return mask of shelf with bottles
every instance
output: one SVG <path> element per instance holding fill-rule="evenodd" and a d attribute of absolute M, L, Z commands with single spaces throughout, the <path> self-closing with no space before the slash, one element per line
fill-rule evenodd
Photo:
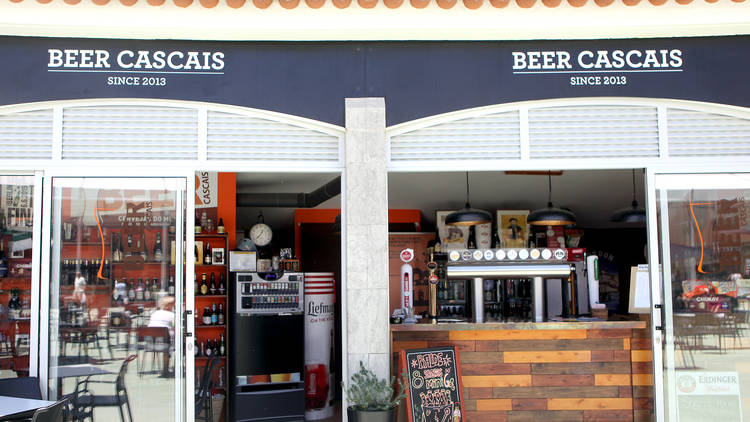
<path fill-rule="evenodd" d="M 218 324 L 216 325 L 196 325 L 195 328 L 198 329 L 210 329 L 214 328 L 225 329 L 226 327 L 225 323 L 220 325 Z"/>

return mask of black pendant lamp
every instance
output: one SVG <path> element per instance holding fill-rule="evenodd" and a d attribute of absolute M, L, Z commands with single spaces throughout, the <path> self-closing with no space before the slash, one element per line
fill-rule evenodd
<path fill-rule="evenodd" d="M 635 169 L 632 170 L 633 196 L 631 207 L 629 207 L 617 210 L 611 217 L 611 222 L 643 224 L 646 222 L 646 213 L 644 209 L 639 207 L 636 198 Z"/>
<path fill-rule="evenodd" d="M 552 191 L 551 184 L 551 171 L 548 171 L 548 186 L 549 190 L 548 199 L 548 203 L 546 208 L 536 210 L 530 213 L 527 218 L 527 223 L 531 225 L 552 226 L 564 226 L 576 224 L 576 216 L 570 211 L 554 207 L 551 201 L 551 195 Z"/>
<path fill-rule="evenodd" d="M 341 234 L 341 214 L 338 214 L 335 218 L 332 228 L 332 232 L 335 234 Z"/>
<path fill-rule="evenodd" d="M 468 226 L 489 223 L 493 220 L 491 216 L 487 211 L 476 209 L 471 208 L 469 200 L 469 185 L 468 172 L 466 172 L 466 199 L 465 208 L 450 214 L 446 217 L 445 224 L 455 226 Z"/>

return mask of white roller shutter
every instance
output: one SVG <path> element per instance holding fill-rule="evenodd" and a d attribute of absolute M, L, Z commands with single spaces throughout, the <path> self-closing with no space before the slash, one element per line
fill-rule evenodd
<path fill-rule="evenodd" d="M 53 113 L 51 108 L 46 110 L 30 111 L 0 115 L 0 158 L 5 159 L 52 159 Z"/>
<path fill-rule="evenodd" d="M 659 152 L 657 107 L 633 106 L 570 106 L 529 109 L 529 132 L 530 158 L 534 159 L 650 157 L 658 157 Z"/>
<path fill-rule="evenodd" d="M 112 106 L 68 107 L 63 110 L 62 159 L 159 159 L 184 160 L 197 158 L 198 121 L 196 109 L 156 106 Z"/>
<path fill-rule="evenodd" d="M 480 160 L 521 159 L 520 138 L 520 124 L 518 111 L 511 111 L 466 118 L 433 125 L 394 135 L 390 139 L 391 161 L 404 161 L 417 160 L 421 161 L 436 160 Z"/>
<path fill-rule="evenodd" d="M 269 160 L 333 162 L 339 162 L 339 152 L 340 136 L 311 128 L 261 117 L 214 111 L 209 111 L 207 125 L 207 160 Z"/>
<path fill-rule="evenodd" d="M 688 110 L 670 108 L 667 112 L 669 155 L 675 157 L 730 156 L 750 155 L 750 121 L 731 116 Z"/>

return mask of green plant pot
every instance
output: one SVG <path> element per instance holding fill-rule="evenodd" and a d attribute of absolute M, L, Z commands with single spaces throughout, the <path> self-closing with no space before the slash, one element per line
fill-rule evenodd
<path fill-rule="evenodd" d="M 388 410 L 378 411 L 365 411 L 355 410 L 347 408 L 348 422 L 394 422 L 396 419 L 396 412 L 397 408 L 393 408 Z"/>

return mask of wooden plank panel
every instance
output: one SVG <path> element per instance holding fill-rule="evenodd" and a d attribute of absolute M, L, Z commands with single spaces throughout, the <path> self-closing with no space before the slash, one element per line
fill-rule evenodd
<path fill-rule="evenodd" d="M 462 365 L 475 363 L 478 364 L 491 364 L 502 363 L 503 361 L 502 352 L 462 352 L 460 355 L 460 361 Z"/>
<path fill-rule="evenodd" d="M 591 362 L 610 362 L 614 361 L 614 350 L 598 350 L 592 351 L 591 358 Z M 628 357 L 629 359 L 629 352 Z"/>
<path fill-rule="evenodd" d="M 550 398 L 548 401 L 548 409 L 553 410 L 597 410 L 601 409 L 616 410 L 629 410 L 633 408 L 633 400 L 629 398 Z"/>
<path fill-rule="evenodd" d="M 532 386 L 594 386 L 594 375 L 561 375 L 557 374 L 555 375 L 532 375 Z"/>
<path fill-rule="evenodd" d="M 461 352 L 471 352 L 475 351 L 475 341 L 468 341 L 446 340 L 436 340 L 434 341 L 428 341 L 428 347 L 433 347 L 454 346 Z"/>
<path fill-rule="evenodd" d="M 629 422 L 633 420 L 633 413 L 629 410 L 584 410 L 584 422 Z"/>
<path fill-rule="evenodd" d="M 571 375 L 580 374 L 613 373 L 627 374 L 631 373 L 631 362 L 589 362 L 587 363 L 532 363 L 531 368 L 532 374 L 567 374 Z"/>
<path fill-rule="evenodd" d="M 623 350 L 623 344 L 622 339 L 614 338 L 612 339 L 606 338 L 600 339 L 568 339 L 546 340 L 502 340 L 498 342 L 499 350 L 506 351 L 548 350 Z"/>
<path fill-rule="evenodd" d="M 654 402 L 653 404 L 653 399 L 644 397 L 640 397 L 642 398 L 635 398 L 634 401 L 634 408 L 638 410 L 653 410 Z"/>
<path fill-rule="evenodd" d="M 465 388 L 464 391 L 468 399 L 490 398 L 494 398 L 493 397 L 492 387 L 476 387 L 472 388 Z"/>
<path fill-rule="evenodd" d="M 487 375 L 496 374 L 501 375 L 524 374 L 530 374 L 531 370 L 531 365 L 527 363 L 511 364 L 497 363 L 499 364 L 462 364 L 461 369 L 462 375 Z"/>
<path fill-rule="evenodd" d="M 396 342 L 393 342 L 392 349 L 392 353 L 397 353 L 402 350 L 419 348 L 423 348 L 427 347 L 427 341 L 400 341 Z"/>
<path fill-rule="evenodd" d="M 653 366 L 652 362 L 631 362 L 632 370 L 633 368 L 633 373 L 653 373 Z"/>
<path fill-rule="evenodd" d="M 522 387 L 531 386 L 531 375 L 485 375 L 483 376 L 462 376 L 463 387 Z"/>
<path fill-rule="evenodd" d="M 636 386 L 649 386 L 653 385 L 653 374 L 633 374 L 633 385 Z"/>
<path fill-rule="evenodd" d="M 651 362 L 652 360 L 652 351 L 650 350 L 631 350 L 631 360 L 634 362 Z"/>
<path fill-rule="evenodd" d="M 652 348 L 652 341 L 650 337 L 646 338 L 632 338 L 631 341 L 631 345 L 632 349 L 647 350 L 653 349 Z"/>
<path fill-rule="evenodd" d="M 580 351 L 557 351 L 508 351 L 504 352 L 503 359 L 504 363 L 533 363 L 556 362 L 591 362 L 591 351 L 586 350 Z"/>
<path fill-rule="evenodd" d="M 476 348 L 475 350 L 479 352 L 484 351 L 499 351 L 499 342 L 494 340 L 488 341 L 481 340 L 477 340 L 476 343 Z"/>
<path fill-rule="evenodd" d="M 512 399 L 512 410 L 546 410 L 547 399 Z"/>
<path fill-rule="evenodd" d="M 475 411 L 477 410 L 476 405 L 476 400 L 468 399 L 464 399 L 464 410 L 467 411 Z"/>
<path fill-rule="evenodd" d="M 449 331 L 393 331 L 393 337 L 394 341 L 405 341 L 428 340 L 449 340 Z"/>
<path fill-rule="evenodd" d="M 592 329 L 587 331 L 587 338 L 631 338 L 633 329 Z"/>
<path fill-rule="evenodd" d="M 578 422 L 583 421 L 583 411 L 537 411 L 514 411 L 508 412 L 508 418 L 509 422 Z"/>
<path fill-rule="evenodd" d="M 538 386 L 532 387 L 520 387 L 514 388 L 504 387 L 499 387 L 493 388 L 493 397 L 498 398 L 571 398 L 592 397 L 603 398 L 601 397 L 614 398 L 619 397 L 619 387 L 614 386 L 600 387 L 589 386 L 585 387 L 560 387 L 556 386 L 552 387 Z"/>
<path fill-rule="evenodd" d="M 633 397 L 633 390 L 632 386 L 621 386 L 617 389 L 619 389 L 619 397 Z"/>
<path fill-rule="evenodd" d="M 630 355 L 630 351 L 628 350 L 624 350 L 620 351 L 613 351 L 613 359 L 614 361 L 625 362 L 629 361 L 631 357 Z"/>
<path fill-rule="evenodd" d="M 633 390 L 633 396 L 636 397 L 653 397 L 653 388 L 650 386 L 640 386 L 634 385 Z"/>
<path fill-rule="evenodd" d="M 633 413 L 634 418 L 634 422 L 652 422 L 653 420 L 653 411 L 645 410 L 635 410 Z"/>
<path fill-rule="evenodd" d="M 508 422 L 508 416 L 507 412 L 503 411 L 495 412 L 488 412 L 466 411 L 466 422 Z"/>
<path fill-rule="evenodd" d="M 595 385 L 600 386 L 624 386 L 631 385 L 631 379 L 630 374 L 595 374 Z"/>
<path fill-rule="evenodd" d="M 450 331 L 450 340 L 531 340 L 554 339 L 586 339 L 586 330 L 555 330 L 531 329 L 529 330 L 470 330 Z"/>
<path fill-rule="evenodd" d="M 476 407 L 478 411 L 489 411 L 512 410 L 512 401 L 509 399 L 478 399 L 476 402 Z"/>
<path fill-rule="evenodd" d="M 623 349 L 625 350 L 629 350 L 633 347 L 632 346 L 631 338 L 624 338 L 623 341 Z"/>

